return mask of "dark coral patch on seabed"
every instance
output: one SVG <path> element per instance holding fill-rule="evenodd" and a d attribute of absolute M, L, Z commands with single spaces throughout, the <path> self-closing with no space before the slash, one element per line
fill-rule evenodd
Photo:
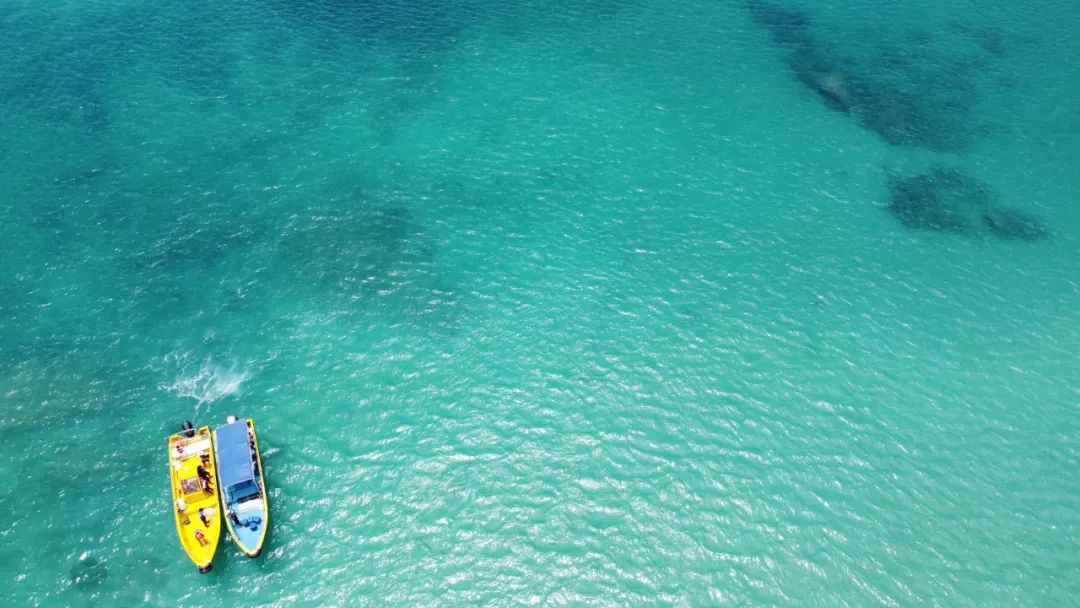
<path fill-rule="evenodd" d="M 108 570 L 103 561 L 91 556 L 83 556 L 79 560 L 69 571 L 69 580 L 77 587 L 84 588 L 95 587 L 104 583 L 108 576 Z"/>
<path fill-rule="evenodd" d="M 978 229 L 980 216 L 990 208 L 989 190 L 978 181 L 955 170 L 936 167 L 927 172 L 900 179 L 894 179 L 889 182 L 890 198 L 888 208 L 906 227 L 958 233 L 969 233 Z"/>
<path fill-rule="evenodd" d="M 871 34 L 837 44 L 811 30 L 815 22 L 811 14 L 760 0 L 749 0 L 746 5 L 754 22 L 766 29 L 774 42 L 787 51 L 786 63 L 793 76 L 822 100 L 828 108 L 851 116 L 891 145 L 919 147 L 938 152 L 956 152 L 964 150 L 981 127 L 972 124 L 971 113 L 979 99 L 975 75 L 987 66 L 984 58 L 973 60 L 931 50 L 934 35 L 923 31 L 911 32 L 890 44 Z M 1047 232 L 1042 223 L 1026 214 L 992 204 L 989 188 L 977 180 L 953 169 L 937 167 L 909 177 L 889 179 L 889 211 L 909 228 L 964 234 L 988 233 L 999 238 L 1029 242 L 1043 239 Z M 987 54 L 998 56 L 1004 53 L 1004 37 L 996 30 L 980 30 L 976 40 Z"/>
<path fill-rule="evenodd" d="M 973 78 L 978 66 L 963 58 L 933 52 L 928 44 L 889 44 L 871 33 L 861 36 L 840 36 L 843 45 L 811 30 L 815 20 L 808 13 L 755 0 L 747 4 L 754 22 L 766 29 L 776 43 L 788 51 L 786 62 L 793 75 L 818 96 L 831 109 L 852 115 L 865 127 L 893 145 L 919 147 L 942 152 L 961 152 L 970 142 L 971 133 L 979 131 L 970 124 L 970 115 L 979 98 Z"/>
<path fill-rule="evenodd" d="M 978 180 L 954 169 L 935 167 L 923 173 L 889 181 L 890 199 L 888 210 L 909 228 L 972 235 L 987 230 L 991 235 L 1004 239 L 1031 242 L 1039 241 L 1046 236 L 1047 230 L 1039 220 L 1017 211 L 997 206 L 992 199 L 989 187 Z"/>
<path fill-rule="evenodd" d="M 991 233 L 1000 238 L 1028 242 L 1039 241 L 1047 236 L 1047 229 L 1040 221 L 1021 212 L 1003 208 L 996 208 L 985 211 L 982 216 L 983 223 Z"/>
<path fill-rule="evenodd" d="M 774 41 L 779 44 L 793 44 L 803 42 L 808 35 L 807 31 L 813 20 L 811 15 L 803 11 L 790 9 L 765 2 L 752 0 L 747 4 L 754 22 L 768 30 Z"/>

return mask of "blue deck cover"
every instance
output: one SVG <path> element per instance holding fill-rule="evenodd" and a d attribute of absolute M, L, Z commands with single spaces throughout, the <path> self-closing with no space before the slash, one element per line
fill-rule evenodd
<path fill-rule="evenodd" d="M 254 470 L 246 424 L 243 420 L 217 428 L 216 434 L 218 457 L 218 473 L 223 488 L 229 488 L 245 482 L 254 480 Z"/>

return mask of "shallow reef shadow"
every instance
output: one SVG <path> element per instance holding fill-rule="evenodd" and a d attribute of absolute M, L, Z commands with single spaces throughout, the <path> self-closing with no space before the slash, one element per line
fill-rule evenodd
<path fill-rule="evenodd" d="M 813 22 L 812 15 L 804 11 L 783 7 L 772 3 L 759 0 L 751 0 L 746 3 L 754 22 L 763 27 L 769 32 L 774 42 L 781 44 L 795 44 L 805 42 L 809 36 L 808 30 Z"/>
<path fill-rule="evenodd" d="M 968 148 L 973 134 L 983 130 L 982 125 L 971 125 L 971 114 L 979 99 L 975 77 L 986 63 L 933 51 L 933 45 L 917 42 L 933 35 L 919 31 L 905 36 L 895 32 L 884 38 L 871 31 L 863 33 L 836 32 L 814 27 L 816 21 L 809 13 L 758 0 L 746 3 L 753 21 L 767 30 L 786 55 L 786 64 L 794 77 L 814 93 L 831 109 L 851 115 L 864 127 L 892 145 L 920 147 L 941 152 L 958 152 Z M 903 42 L 892 41 L 898 36 Z"/>
<path fill-rule="evenodd" d="M 982 183 L 954 169 L 935 167 L 926 172 L 903 178 L 889 180 L 890 201 L 887 209 L 906 226 L 911 228 L 933 230 L 957 233 L 970 233 L 977 229 L 980 215 L 990 208 L 989 190 Z"/>
<path fill-rule="evenodd" d="M 73 585 L 77 588 L 89 590 L 102 584 L 108 579 L 108 569 L 105 563 L 101 560 L 92 556 L 84 555 L 69 569 L 69 579 Z"/>
<path fill-rule="evenodd" d="M 305 2 L 294 2 L 290 0 L 262 0 L 267 9 L 304 28 L 314 30 L 324 42 L 329 43 L 333 40 L 370 44 L 374 41 L 399 45 L 404 52 L 411 54 L 438 50 L 455 44 L 459 32 L 481 14 L 482 4 L 474 3 L 468 7 L 453 6 L 437 0 L 419 0 L 412 2 L 377 0 L 373 2 L 360 2 L 349 0 L 312 0 Z"/>
<path fill-rule="evenodd" d="M 924 172 L 902 178 L 893 176 L 888 179 L 889 201 L 887 208 L 904 226 L 919 230 L 928 230 L 973 236 L 987 233 L 997 238 L 1027 242 L 1039 241 L 1047 236 L 1047 229 L 1039 220 L 1024 213 L 1000 206 L 993 198 L 990 188 L 984 183 L 955 169 L 935 166 Z"/>
<path fill-rule="evenodd" d="M 51 49 L 38 55 L 28 53 L 17 57 L 8 63 L 5 78 L 0 81 L 0 109 L 11 115 L 32 117 L 54 125 L 66 125 L 91 136 L 104 130 L 112 123 L 112 116 L 100 88 L 107 79 L 108 69 L 100 59 L 82 49 L 80 44 L 70 44 Z"/>
<path fill-rule="evenodd" d="M 1003 239 L 1016 240 L 1026 242 L 1034 242 L 1046 238 L 1048 232 L 1046 227 L 1038 219 L 1021 212 L 1006 208 L 993 208 L 985 211 L 982 215 L 982 219 L 985 226 L 993 235 Z"/>
<path fill-rule="evenodd" d="M 391 316 L 425 317 L 442 324 L 453 324 L 453 318 L 445 316 L 456 308 L 456 292 L 439 271 L 435 262 L 437 245 L 425 228 L 418 222 L 405 204 L 394 200 L 396 196 L 369 191 L 348 204 L 310 206 L 290 217 L 279 232 L 274 255 L 284 286 L 302 297 L 334 305 L 379 310 Z"/>

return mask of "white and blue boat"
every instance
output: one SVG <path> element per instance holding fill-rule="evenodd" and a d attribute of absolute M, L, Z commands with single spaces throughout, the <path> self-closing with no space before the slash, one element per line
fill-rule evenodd
<path fill-rule="evenodd" d="M 260 453 L 253 419 L 239 421 L 231 415 L 226 425 L 217 428 L 214 432 L 214 446 L 217 457 L 218 485 L 225 514 L 225 522 L 232 537 L 241 550 L 250 557 L 256 557 L 261 552 L 269 524 L 269 513 Z"/>

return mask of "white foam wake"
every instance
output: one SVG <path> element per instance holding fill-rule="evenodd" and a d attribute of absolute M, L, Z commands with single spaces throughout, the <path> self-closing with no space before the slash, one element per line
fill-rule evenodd
<path fill-rule="evenodd" d="M 198 405 L 213 402 L 221 398 L 238 392 L 242 384 L 249 376 L 248 370 L 237 370 L 235 363 L 227 366 L 215 362 L 212 357 L 206 357 L 195 370 L 190 352 L 171 353 L 165 357 L 166 364 L 177 370 L 175 380 L 170 384 L 162 385 L 161 388 L 174 392 L 180 397 L 196 399 Z"/>

